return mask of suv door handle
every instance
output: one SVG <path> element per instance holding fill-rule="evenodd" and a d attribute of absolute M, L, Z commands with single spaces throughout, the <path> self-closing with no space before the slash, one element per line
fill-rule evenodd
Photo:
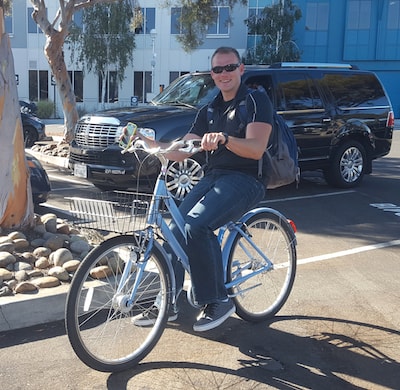
<path fill-rule="evenodd" d="M 331 118 L 322 118 L 322 122 L 325 123 L 330 123 L 331 122 Z"/>

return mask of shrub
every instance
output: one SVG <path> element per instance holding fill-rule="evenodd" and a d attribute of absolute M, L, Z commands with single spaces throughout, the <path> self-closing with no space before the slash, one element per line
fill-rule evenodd
<path fill-rule="evenodd" d="M 37 115 L 39 118 L 46 119 L 52 117 L 54 109 L 54 104 L 52 101 L 48 100 L 37 101 Z"/>

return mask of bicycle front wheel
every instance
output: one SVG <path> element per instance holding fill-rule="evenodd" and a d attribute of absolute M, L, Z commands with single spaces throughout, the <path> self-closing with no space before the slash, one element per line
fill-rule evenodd
<path fill-rule="evenodd" d="M 139 249 L 138 236 L 126 235 L 112 238 L 103 242 L 84 259 L 73 278 L 67 298 L 66 309 L 66 331 L 72 347 L 79 358 L 88 366 L 98 371 L 113 372 L 125 370 L 134 366 L 151 351 L 159 339 L 165 327 L 170 300 L 171 282 L 166 261 L 158 246 L 154 245 L 149 259 L 145 263 L 141 257 L 144 248 Z"/>
<path fill-rule="evenodd" d="M 238 233 L 234 239 L 229 255 L 227 273 L 227 281 L 236 283 L 229 289 L 229 293 L 233 298 L 236 305 L 236 312 L 242 319 L 252 322 L 258 322 L 271 318 L 279 311 L 286 301 L 293 286 L 296 270 L 296 245 L 294 232 L 287 220 L 281 215 L 272 211 L 264 210 L 249 218 L 243 228 L 244 236 Z M 255 249 L 249 244 L 250 239 L 256 246 L 272 263 L 272 267 L 267 270 L 261 270 L 266 266 L 266 262 Z"/>

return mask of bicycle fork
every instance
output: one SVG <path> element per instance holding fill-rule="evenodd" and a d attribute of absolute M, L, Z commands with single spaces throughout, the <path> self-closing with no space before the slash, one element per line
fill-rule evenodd
<path fill-rule="evenodd" d="M 148 229 L 138 232 L 138 247 L 134 246 L 131 250 L 129 257 L 126 263 L 120 280 L 118 284 L 117 290 L 113 298 L 113 307 L 123 312 L 129 312 L 135 304 L 135 297 L 137 297 L 138 290 L 145 271 L 146 265 L 152 249 L 154 241 L 154 231 L 149 227 Z M 133 266 L 136 266 L 137 271 L 136 273 L 134 282 L 130 294 L 128 295 L 123 292 L 131 277 L 131 271 Z M 140 254 L 143 253 L 143 260 L 140 259 Z"/>

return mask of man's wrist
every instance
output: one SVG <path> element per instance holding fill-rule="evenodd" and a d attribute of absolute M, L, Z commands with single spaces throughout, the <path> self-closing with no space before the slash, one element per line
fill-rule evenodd
<path fill-rule="evenodd" d="M 225 140 L 222 144 L 224 146 L 226 146 L 228 144 L 229 140 L 229 135 L 225 132 L 223 132 L 222 135 L 224 136 Z"/>

